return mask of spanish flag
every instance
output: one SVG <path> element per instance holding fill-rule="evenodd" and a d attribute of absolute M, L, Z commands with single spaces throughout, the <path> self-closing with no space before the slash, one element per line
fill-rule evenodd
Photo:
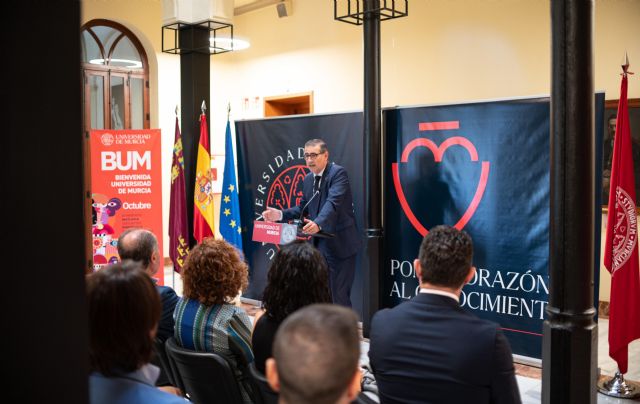
<path fill-rule="evenodd" d="M 206 116 L 203 112 L 200 118 L 200 137 L 197 157 L 196 174 L 194 196 L 194 236 L 199 244 L 204 238 L 213 236 L 214 220 L 213 193 L 212 185 L 211 166 L 209 147 L 209 137 Z"/>

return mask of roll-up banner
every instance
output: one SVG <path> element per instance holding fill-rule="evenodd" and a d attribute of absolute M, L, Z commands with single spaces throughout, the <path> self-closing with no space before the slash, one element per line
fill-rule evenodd
<path fill-rule="evenodd" d="M 303 178 L 308 172 L 303 155 L 305 141 L 319 137 L 326 142 L 329 152 L 329 161 L 344 166 L 348 173 L 353 195 L 358 228 L 362 231 L 363 215 L 363 160 L 363 116 L 361 112 L 320 115 L 311 115 L 243 121 L 236 121 L 240 207 L 243 239 L 243 249 L 250 268 L 250 279 L 249 286 L 243 297 L 261 301 L 269 266 L 279 246 L 275 244 L 255 242 L 251 240 L 253 222 L 257 219 L 261 220 L 261 213 L 269 206 L 282 209 L 294 206 L 299 202 L 302 192 L 301 186 Z M 361 279 L 361 271 L 357 268 L 352 293 L 352 301 L 356 310 L 361 309 L 362 302 Z"/>
<path fill-rule="evenodd" d="M 159 245 L 159 252 L 163 251 L 162 242 L 164 234 L 162 227 L 162 195 L 161 136 L 160 129 L 145 129 L 143 130 L 92 130 L 90 136 L 91 162 L 92 228 L 93 256 L 94 270 L 118 261 L 117 246 L 117 239 L 124 230 L 131 228 L 146 228 L 156 235 Z M 155 275 L 159 284 L 163 285 L 163 271 L 161 270 Z"/>
<path fill-rule="evenodd" d="M 381 282 L 383 307 L 391 307 L 416 295 L 419 283 L 413 266 L 422 238 L 433 227 L 440 224 L 452 225 L 469 233 L 474 243 L 473 263 L 477 270 L 476 275 L 462 291 L 460 302 L 463 307 L 478 316 L 499 323 L 510 342 L 514 354 L 541 359 L 542 339 L 542 326 L 549 294 L 549 280 L 550 106 L 548 97 L 464 104 L 386 109 L 383 113 L 386 139 L 384 227 L 385 237 L 385 259 Z M 600 246 L 601 173 L 604 94 L 596 94 L 595 124 L 596 136 L 596 177 L 594 186 L 595 246 Z M 593 272 L 597 286 L 599 270 L 599 248 L 595 250 Z"/>

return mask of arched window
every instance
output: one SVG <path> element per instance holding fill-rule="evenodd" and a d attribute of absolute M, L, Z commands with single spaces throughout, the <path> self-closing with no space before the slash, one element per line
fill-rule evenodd
<path fill-rule="evenodd" d="M 132 32 L 120 24 L 106 20 L 92 20 L 83 26 L 81 31 L 82 65 L 84 80 L 84 121 L 86 130 L 97 129 L 141 129 L 150 128 L 148 84 L 148 62 L 142 45 Z"/>
<path fill-rule="evenodd" d="M 148 64 L 146 55 L 141 44 L 131 31 L 119 24 L 108 20 L 92 20 L 83 26 L 81 32 L 81 65 L 84 83 L 83 99 L 84 111 L 84 128 L 87 133 L 83 146 L 84 150 L 85 228 L 87 242 L 85 248 L 87 260 L 86 273 L 93 272 L 92 234 L 92 213 L 90 153 L 88 132 L 93 129 L 146 129 L 150 127 L 149 104 Z"/>

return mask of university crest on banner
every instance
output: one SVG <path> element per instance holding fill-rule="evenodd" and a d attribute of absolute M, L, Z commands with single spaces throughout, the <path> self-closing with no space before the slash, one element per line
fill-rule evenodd
<path fill-rule="evenodd" d="M 298 164 L 287 168 L 279 173 L 269 188 L 267 199 L 267 206 L 274 207 L 278 209 L 286 209 L 298 205 L 302 198 L 302 182 L 309 170 L 305 165 Z"/>

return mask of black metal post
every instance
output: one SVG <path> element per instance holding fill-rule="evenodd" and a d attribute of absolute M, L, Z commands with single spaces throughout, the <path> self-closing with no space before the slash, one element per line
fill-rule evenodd
<path fill-rule="evenodd" d="M 595 152 L 593 72 L 593 0 L 551 0 L 552 47 L 551 140 L 550 247 L 550 296 L 546 312 L 548 320 L 544 321 L 542 403 L 596 403 L 597 326 L 593 320 L 595 313 L 593 297 L 594 218 L 596 213 L 594 203 L 594 158 Z"/>
<path fill-rule="evenodd" d="M 4 63 L 0 93 L 5 101 L 3 105 L 3 134 L 0 146 L 2 152 L 0 187 L 2 194 L 0 201 L 5 237 L 1 248 L 4 266 L 2 299 L 3 307 L 17 302 L 16 310 L 5 310 L 3 314 L 2 366 L 12 374 L 1 395 L 8 402 L 42 403 L 60 400 L 71 403 L 89 403 L 89 318 L 85 286 L 85 271 L 90 258 L 85 247 L 92 244 L 86 230 L 91 227 L 91 212 L 85 224 L 84 202 L 91 190 L 83 189 L 83 175 L 87 166 L 83 158 L 83 83 L 80 65 L 81 39 L 80 32 L 82 4 L 76 0 L 64 0 L 55 2 L 18 1 L 9 3 L 3 10 L 2 38 L 10 39 L 4 42 L 3 51 L 19 59 L 21 63 Z M 53 34 L 61 46 L 39 46 L 35 53 L 34 46 Z M 43 338 L 41 332 L 27 332 L 35 326 L 40 330 L 53 330 Z M 55 60 L 44 72 L 40 67 L 43 60 Z M 47 229 L 52 234 L 50 238 L 39 235 Z"/>
<path fill-rule="evenodd" d="M 364 299 L 363 310 L 363 334 L 368 338 L 371 318 L 379 307 L 379 280 L 382 263 L 382 239 L 383 235 L 382 222 L 382 173 L 381 169 L 382 155 L 380 70 L 380 15 L 376 12 L 370 12 L 378 7 L 378 0 L 365 0 L 364 5 L 365 16 L 363 25 L 364 39 L 364 162 L 365 216 L 365 244 L 363 254 L 364 286 L 363 295 Z"/>
<path fill-rule="evenodd" d="M 196 165 L 200 131 L 199 117 L 201 113 L 201 106 L 203 99 L 209 108 L 210 84 L 210 54 L 191 52 L 180 54 L 181 106 L 181 130 L 185 170 L 185 176 L 187 215 L 190 245 L 194 245 L 196 241 L 193 236 L 193 203 Z M 194 49 L 203 48 L 208 49 L 209 43 L 209 29 L 201 26 L 187 26 L 179 31 L 180 49 Z M 209 115 L 207 110 L 207 122 L 209 122 Z"/>

